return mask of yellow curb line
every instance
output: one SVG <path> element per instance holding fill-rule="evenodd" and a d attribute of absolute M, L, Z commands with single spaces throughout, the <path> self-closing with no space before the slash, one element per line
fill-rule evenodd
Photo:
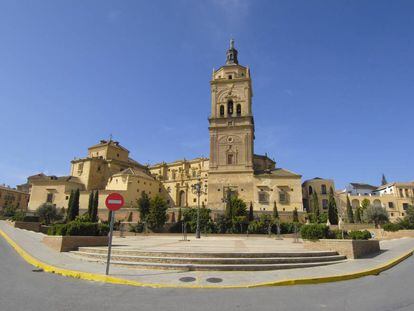
<path fill-rule="evenodd" d="M 375 268 L 352 273 L 325 277 L 306 278 L 285 280 L 253 284 L 241 285 L 183 285 L 174 285 L 150 283 L 146 283 L 98 274 L 59 268 L 42 262 L 33 257 L 24 250 L 3 231 L 0 228 L 0 234 L 14 249 L 25 261 L 34 266 L 42 269 L 46 272 L 57 274 L 78 279 L 122 285 L 127 285 L 141 287 L 164 288 L 187 288 L 200 289 L 249 288 L 275 286 L 301 285 L 308 284 L 315 284 L 333 282 L 354 279 L 370 275 L 376 275 L 396 265 L 412 255 L 413 255 L 414 249 L 398 257 L 392 259 L 386 263 Z"/>

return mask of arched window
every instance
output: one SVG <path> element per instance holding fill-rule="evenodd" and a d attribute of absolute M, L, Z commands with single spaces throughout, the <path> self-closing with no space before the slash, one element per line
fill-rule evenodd
<path fill-rule="evenodd" d="M 228 111 L 228 115 L 231 116 L 233 113 L 233 101 L 231 100 L 229 100 L 227 104 Z"/>
<path fill-rule="evenodd" d="M 321 193 L 323 194 L 327 194 L 327 189 L 325 184 L 322 184 L 321 187 Z"/>
<path fill-rule="evenodd" d="M 309 195 L 313 194 L 313 189 L 310 185 L 309 188 Z"/>
<path fill-rule="evenodd" d="M 239 104 L 238 103 L 236 108 L 237 116 L 241 116 L 241 105 Z"/>
<path fill-rule="evenodd" d="M 234 164 L 234 154 L 230 153 L 228 154 L 227 155 L 227 164 L 230 165 Z"/>
<path fill-rule="evenodd" d="M 224 115 L 224 105 L 220 105 L 220 116 L 223 117 Z"/>

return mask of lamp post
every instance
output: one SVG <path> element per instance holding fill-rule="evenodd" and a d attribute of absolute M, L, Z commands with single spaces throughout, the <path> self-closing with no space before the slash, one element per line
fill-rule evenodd
<path fill-rule="evenodd" d="M 199 179 L 197 183 L 191 186 L 193 194 L 196 194 L 198 199 L 197 210 L 197 214 L 196 233 L 196 238 L 199 239 L 201 235 L 200 232 L 200 196 L 207 193 L 206 190 L 206 185 L 204 185 L 204 190 L 202 186 L 203 185 L 201 180 Z"/>

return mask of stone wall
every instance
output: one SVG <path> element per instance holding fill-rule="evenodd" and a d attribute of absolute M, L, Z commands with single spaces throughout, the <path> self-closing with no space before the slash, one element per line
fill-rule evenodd
<path fill-rule="evenodd" d="M 354 240 L 328 239 L 323 239 L 316 241 L 304 241 L 304 245 L 305 249 L 317 251 L 337 251 L 339 254 L 344 255 L 349 259 L 356 259 L 364 257 L 370 255 L 376 254 L 380 252 L 380 246 L 378 240 Z"/>
<path fill-rule="evenodd" d="M 40 232 L 40 230 L 41 226 L 39 222 L 29 222 L 17 221 L 15 222 L 14 223 L 14 227 L 16 228 L 28 230 L 36 232 Z"/>
<path fill-rule="evenodd" d="M 45 236 L 42 241 L 46 245 L 51 248 L 59 252 L 65 252 L 69 251 L 76 250 L 80 247 L 101 246 L 108 246 L 108 236 Z"/>

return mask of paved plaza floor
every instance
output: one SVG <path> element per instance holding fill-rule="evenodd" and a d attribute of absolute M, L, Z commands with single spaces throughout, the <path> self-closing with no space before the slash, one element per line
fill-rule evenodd
<path fill-rule="evenodd" d="M 394 240 L 380 241 L 382 252 L 374 257 L 348 261 L 332 265 L 297 269 L 266 271 L 194 271 L 158 270 L 133 269 L 111 266 L 110 275 L 114 277 L 137 282 L 154 287 L 225 287 L 247 287 L 273 283 L 287 280 L 328 277 L 359 272 L 364 270 L 373 269 L 409 252 L 414 249 L 414 239 L 408 238 Z M 265 237 L 203 237 L 200 241 L 190 237 L 190 241 L 179 241 L 181 237 L 175 236 L 137 236 L 122 238 L 114 237 L 114 246 L 120 248 L 129 248 L 145 250 L 181 251 L 244 252 L 303 251 L 302 243 L 293 243 L 293 239 L 278 240 Z M 0 221 L 0 229 L 11 239 L 30 255 L 43 263 L 59 268 L 103 275 L 105 271 L 105 265 L 100 263 L 84 261 L 69 253 L 60 253 L 52 250 L 42 243 L 43 234 L 14 228 L 4 221 Z"/>

